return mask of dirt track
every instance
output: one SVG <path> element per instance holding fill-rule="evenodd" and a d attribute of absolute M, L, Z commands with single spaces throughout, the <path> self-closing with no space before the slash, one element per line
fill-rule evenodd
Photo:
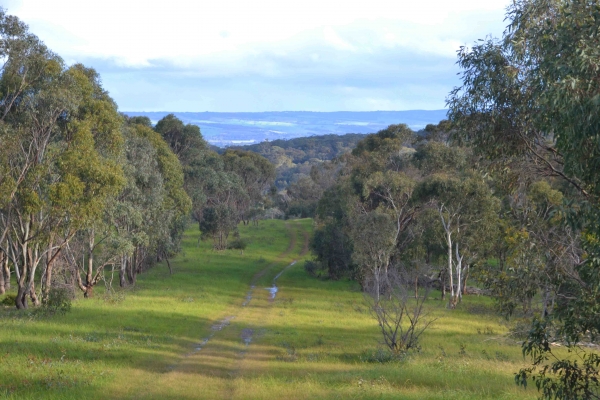
<path fill-rule="evenodd" d="M 240 376 L 253 360 L 269 357 L 262 347 L 254 344 L 264 331 L 265 322 L 269 320 L 269 316 L 277 290 L 273 293 L 271 288 L 258 287 L 259 280 L 278 267 L 272 284 L 276 290 L 275 281 L 284 271 L 295 263 L 295 259 L 308 253 L 309 232 L 301 231 L 303 243 L 296 256 L 292 255 L 297 246 L 297 231 L 301 230 L 300 224 L 286 224 L 290 240 L 287 248 L 277 256 L 275 260 L 256 273 L 250 280 L 248 291 L 239 294 L 239 301 L 234 302 L 220 318 L 212 322 L 210 333 L 205 337 L 200 339 L 196 345 L 183 355 L 178 363 L 169 367 L 156 384 L 191 386 L 194 375 L 203 375 L 221 388 L 215 398 L 243 398 L 243 394 L 236 392 L 235 380 Z M 290 260 L 282 266 L 282 260 Z"/>

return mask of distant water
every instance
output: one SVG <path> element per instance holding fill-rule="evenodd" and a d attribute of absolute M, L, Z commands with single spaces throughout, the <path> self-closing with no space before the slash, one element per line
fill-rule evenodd
<path fill-rule="evenodd" d="M 286 139 L 316 135 L 358 133 L 373 133 L 385 128 L 391 124 L 404 123 L 414 130 L 421 130 L 428 124 L 435 124 L 446 118 L 447 110 L 411 110 L 405 111 L 343 112 L 310 112 L 300 111 L 272 112 L 247 112 L 231 113 L 209 112 L 172 112 L 185 123 L 191 123 L 199 126 L 204 137 L 211 144 L 222 147 L 257 143 L 265 140 Z M 148 116 L 154 124 L 170 112 L 124 112 L 130 116 Z"/>

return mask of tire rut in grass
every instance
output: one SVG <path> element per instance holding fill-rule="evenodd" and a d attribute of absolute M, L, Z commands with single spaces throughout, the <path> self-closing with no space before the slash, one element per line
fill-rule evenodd
<path fill-rule="evenodd" d="M 280 262 L 283 258 L 287 256 L 292 252 L 296 245 L 297 239 L 297 235 L 295 229 L 291 229 L 288 223 L 285 224 L 286 228 L 290 234 L 290 242 L 286 250 L 277 256 L 273 262 L 268 265 L 263 269 L 253 276 L 250 283 L 251 286 L 256 286 L 257 282 L 268 272 Z"/>
<path fill-rule="evenodd" d="M 303 246 L 301 252 L 299 253 L 299 257 L 301 257 L 307 254 L 309 250 L 309 239 L 310 237 L 309 232 L 303 230 L 302 235 L 303 233 Z"/>
<path fill-rule="evenodd" d="M 294 260 L 280 271 L 273 279 L 272 287 L 266 288 L 269 292 L 266 304 L 263 298 L 262 305 L 255 308 L 256 314 L 253 319 L 258 323 L 251 328 L 247 327 L 242 330 L 240 337 L 246 344 L 246 348 L 238 354 L 238 362 L 235 364 L 236 368 L 230 375 L 230 379 L 228 383 L 226 392 L 224 394 L 223 398 L 235 399 L 236 393 L 235 380 L 242 375 L 245 369 L 248 368 L 246 360 L 249 355 L 255 359 L 266 359 L 270 356 L 265 353 L 264 347 L 256 346 L 250 346 L 253 340 L 259 339 L 253 336 L 255 332 L 264 331 L 264 329 L 260 329 L 267 320 L 272 310 L 272 306 L 278 291 L 277 282 L 284 272 L 296 264 L 297 260 Z M 294 224 L 294 230 L 300 230 L 303 237 L 303 242 L 302 247 L 298 253 L 298 259 L 307 254 L 309 247 L 309 232 L 305 231 L 300 224 Z M 292 246 L 292 242 L 286 251 L 291 252 L 296 246 L 295 239 Z"/>
<path fill-rule="evenodd" d="M 243 311 L 243 307 L 248 306 L 253 297 L 253 293 L 259 280 L 280 263 L 282 259 L 289 255 L 296 246 L 297 238 L 296 230 L 291 228 L 287 222 L 285 225 L 290 237 L 290 241 L 287 248 L 281 253 L 270 263 L 264 268 L 259 271 L 251 278 L 250 287 L 241 305 L 237 305 L 230 308 L 226 315 L 211 326 L 211 331 L 206 337 L 201 339 L 193 348 L 190 352 L 184 354 L 184 358 L 180 360 L 177 364 L 167 366 L 166 372 L 172 372 L 178 369 L 178 366 L 181 366 L 183 359 L 196 356 L 202 351 L 206 352 L 205 348 L 210 345 L 210 341 L 214 339 L 216 335 L 230 325 L 239 315 Z M 254 330 L 250 329 L 243 331 L 242 339 L 247 346 L 251 342 Z"/>

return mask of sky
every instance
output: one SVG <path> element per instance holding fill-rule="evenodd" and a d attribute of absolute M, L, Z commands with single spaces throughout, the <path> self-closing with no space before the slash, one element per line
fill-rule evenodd
<path fill-rule="evenodd" d="M 99 71 L 105 88 L 123 111 L 192 111 L 236 112 L 245 111 L 354 111 L 440 109 L 445 108 L 445 99 L 452 88 L 460 84 L 456 53 L 459 48 L 489 36 L 500 37 L 505 27 L 504 14 L 510 0 L 360 0 L 174 0 L 164 1 L 142 0 L 2 0 L 1 4 L 9 14 L 15 15 L 29 25 L 30 29 L 69 64 L 80 62 Z"/>

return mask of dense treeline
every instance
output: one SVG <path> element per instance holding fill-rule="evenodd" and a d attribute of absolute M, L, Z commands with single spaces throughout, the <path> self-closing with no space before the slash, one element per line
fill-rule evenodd
<path fill-rule="evenodd" d="M 210 150 L 196 126 L 184 124 L 172 115 L 166 116 L 153 128 L 147 118 L 122 116 L 102 85 L 96 71 L 79 64 L 67 66 L 60 57 L 52 52 L 16 18 L 0 10 L 0 55 L 3 61 L 0 82 L 0 294 L 9 289 L 12 281 L 17 285 L 16 308 L 27 308 L 29 299 L 35 306 L 48 299 L 53 289 L 80 289 L 88 298 L 98 283 L 104 282 L 110 290 L 114 273 L 118 273 L 120 286 L 135 284 L 136 275 L 158 261 L 169 258 L 178 251 L 182 235 L 191 215 L 199 223 L 203 236 L 213 238 L 216 248 L 222 249 L 239 222 L 257 216 L 264 207 L 263 195 L 272 185 L 275 175 L 274 166 L 257 154 L 241 151 L 228 151 L 222 156 Z"/>
<path fill-rule="evenodd" d="M 417 135 L 404 125 L 393 125 L 373 135 L 369 135 L 342 161 L 334 185 L 325 190 L 317 208 L 318 229 L 312 244 L 317 266 L 334 279 L 348 275 L 362 282 L 366 279 L 384 280 L 390 268 L 403 268 L 415 272 L 415 280 L 420 275 L 429 282 L 438 281 L 444 297 L 448 288 L 452 306 L 456 305 L 465 289 L 467 276 L 473 266 L 486 262 L 492 251 L 489 247 L 499 236 L 499 229 L 494 229 L 501 203 L 494 195 L 489 181 L 478 171 L 476 158 L 468 148 L 450 145 L 441 131 L 448 124 L 444 122 L 437 126 L 428 126 L 429 134 L 424 137 Z M 384 282 L 377 290 L 386 291 Z"/>
<path fill-rule="evenodd" d="M 331 135 L 317 136 L 287 140 L 281 140 L 243 147 L 245 149 L 256 152 L 266 157 L 275 164 L 277 173 L 276 184 L 280 191 L 275 203 L 286 217 L 315 217 L 317 204 L 325 189 L 332 186 L 339 170 L 346 163 L 346 159 L 359 142 L 365 138 L 365 134 L 348 134 L 340 136 Z M 415 139 L 426 137 L 439 137 L 444 134 L 446 121 L 439 125 L 429 125 L 423 130 L 414 133 Z M 405 151 L 413 151 L 412 142 L 407 142 Z"/>

